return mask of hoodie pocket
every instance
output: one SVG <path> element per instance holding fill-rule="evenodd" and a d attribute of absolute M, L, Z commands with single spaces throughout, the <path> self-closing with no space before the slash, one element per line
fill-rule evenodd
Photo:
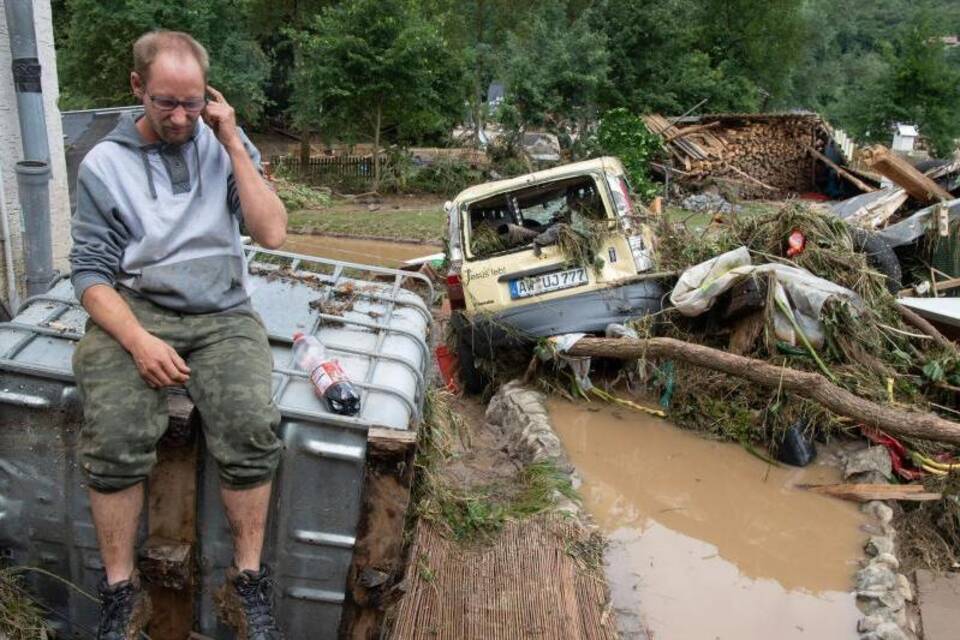
<path fill-rule="evenodd" d="M 227 255 L 196 258 L 175 263 L 144 267 L 136 287 L 142 295 L 165 307 L 191 313 L 202 313 L 230 308 L 244 301 L 247 296 L 243 286 L 243 260 L 237 256 Z"/>

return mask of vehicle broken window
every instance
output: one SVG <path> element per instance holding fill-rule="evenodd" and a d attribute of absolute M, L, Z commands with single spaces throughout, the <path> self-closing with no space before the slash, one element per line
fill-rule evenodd
<path fill-rule="evenodd" d="M 505 193 L 474 203 L 469 207 L 470 229 L 468 241 L 474 257 L 485 257 L 499 253 L 519 250 L 532 245 L 545 246 L 554 242 L 547 231 L 563 223 L 580 232 L 587 232 L 590 222 L 605 220 L 609 218 L 595 181 L 591 177 L 580 176 Z"/>

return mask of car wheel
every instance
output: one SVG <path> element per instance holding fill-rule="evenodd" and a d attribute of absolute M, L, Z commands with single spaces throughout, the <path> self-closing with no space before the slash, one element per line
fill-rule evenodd
<path fill-rule="evenodd" d="M 452 321 L 457 337 L 457 353 L 459 364 L 459 376 L 465 391 L 471 394 L 481 394 L 487 385 L 487 379 L 477 367 L 472 334 L 472 324 L 460 314 L 456 314 Z"/>

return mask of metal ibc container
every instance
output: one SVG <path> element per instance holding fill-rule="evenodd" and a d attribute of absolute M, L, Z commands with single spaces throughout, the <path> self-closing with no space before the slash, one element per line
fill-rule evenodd
<path fill-rule="evenodd" d="M 250 248 L 248 285 L 254 306 L 266 325 L 274 357 L 274 399 L 283 417 L 278 433 L 286 446 L 274 487 L 264 556 L 276 572 L 278 612 L 290 639 L 336 637 L 360 511 L 368 428 L 374 427 L 407 430 L 420 421 L 430 364 L 431 282 L 419 274 Z M 102 571 L 83 478 L 76 463 L 76 444 L 82 419 L 71 367 L 73 348 L 83 333 L 87 316 L 75 299 L 69 281 L 63 280 L 45 295 L 28 300 L 12 322 L 0 324 L 0 555 L 12 564 L 39 567 L 65 578 L 92 594 Z M 213 460 L 201 452 L 187 490 L 196 493 L 194 517 L 197 541 L 191 544 L 181 599 L 188 598 L 197 631 L 215 638 L 232 638 L 232 634 L 217 622 L 212 597 L 233 557 L 230 534 L 220 502 L 217 472 Z M 305 374 L 292 363 L 292 335 L 299 331 L 316 335 L 325 344 L 329 356 L 337 359 L 361 395 L 361 410 L 355 417 L 332 414 L 319 402 Z M 97 606 L 83 595 L 42 574 L 30 573 L 29 585 L 50 613 L 49 618 L 66 637 L 90 637 L 97 620 Z M 182 481 L 167 487 L 151 478 L 149 492 L 180 491 Z M 146 513 L 141 526 L 141 542 L 150 534 L 153 525 Z"/>

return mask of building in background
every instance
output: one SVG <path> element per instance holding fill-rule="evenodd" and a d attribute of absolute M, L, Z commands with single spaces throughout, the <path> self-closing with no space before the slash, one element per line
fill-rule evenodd
<path fill-rule="evenodd" d="M 908 154 L 914 151 L 915 144 L 919 136 L 917 126 L 909 124 L 897 123 L 894 130 L 894 136 L 892 146 L 892 150 Z"/>

